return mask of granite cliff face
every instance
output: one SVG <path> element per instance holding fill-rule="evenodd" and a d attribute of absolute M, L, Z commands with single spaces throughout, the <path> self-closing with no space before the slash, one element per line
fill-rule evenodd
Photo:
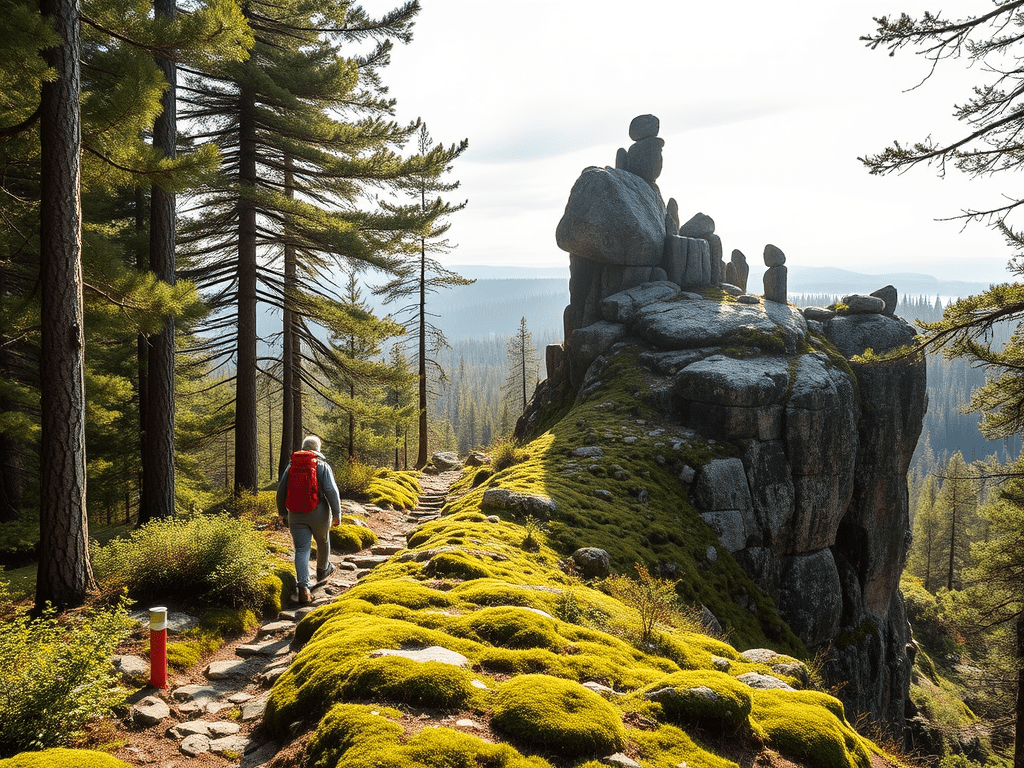
<path fill-rule="evenodd" d="M 761 298 L 723 280 L 746 270 L 742 258 L 724 266 L 711 219 L 700 213 L 680 228 L 674 200 L 664 207 L 654 182 L 621 169 L 586 169 L 572 193 L 556 239 L 570 254 L 572 276 L 564 345 L 548 349 L 548 376 L 516 431 L 527 435 L 556 397 L 586 398 L 607 367 L 606 355 L 621 344 L 636 348 L 646 381 L 642 396 L 664 420 L 731 447 L 734 458 L 719 458 L 679 474 L 702 518 L 760 587 L 774 598 L 785 620 L 810 649 L 827 653 L 826 675 L 834 682 L 846 682 L 839 695 L 850 709 L 893 724 L 902 723 L 911 667 L 910 633 L 898 584 L 910 538 L 906 476 L 926 408 L 925 365 L 914 356 L 883 364 L 856 360 L 869 349 L 882 354 L 912 341 L 914 328 L 891 314 L 896 292 L 890 287 L 870 297 L 851 297 L 841 312 L 819 309 L 802 311 L 768 297 L 785 289 L 784 255 L 774 246 L 765 247 L 765 263 L 776 272 Z M 665 220 L 664 247 L 658 248 L 652 233 Z M 704 235 L 704 239 L 680 236 L 677 230 Z"/>

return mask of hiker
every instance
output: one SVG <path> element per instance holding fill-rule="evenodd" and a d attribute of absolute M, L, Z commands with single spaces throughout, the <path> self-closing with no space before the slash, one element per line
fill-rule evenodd
<path fill-rule="evenodd" d="M 312 435 L 304 438 L 301 451 L 294 452 L 279 481 L 276 497 L 277 509 L 283 524 L 288 525 L 293 542 L 298 602 L 304 604 L 312 601 L 308 584 L 311 539 L 315 539 L 317 546 L 317 582 L 322 581 L 336 569 L 329 559 L 330 548 L 329 533 L 331 525 L 339 525 L 341 521 L 340 497 L 332 470 L 321 451 L 321 439 Z M 289 479 L 293 464 L 296 468 L 295 480 L 289 489 Z"/>

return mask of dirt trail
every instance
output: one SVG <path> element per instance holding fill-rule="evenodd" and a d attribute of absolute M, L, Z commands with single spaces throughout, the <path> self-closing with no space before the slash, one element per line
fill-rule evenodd
<path fill-rule="evenodd" d="M 357 515 L 363 509 L 367 514 L 365 521 L 379 539 L 370 549 L 347 555 L 330 554 L 336 570 L 313 590 L 313 603 L 301 607 L 287 600 L 281 614 L 251 633 L 227 643 L 197 667 L 179 673 L 171 671 L 167 689 L 141 688 L 130 699 L 131 714 L 121 721 L 100 723 L 92 729 L 90 741 L 96 744 L 124 743 L 110 753 L 130 765 L 156 765 L 162 768 L 183 768 L 187 766 L 241 766 L 248 768 L 294 764 L 290 748 L 277 755 L 279 745 L 269 742 L 258 728 L 270 687 L 296 656 L 290 645 L 296 623 L 309 612 L 336 599 L 376 566 L 404 548 L 407 534 L 421 524 L 440 516 L 449 489 L 462 473 L 455 471 L 420 477 L 421 493 L 417 506 L 411 510 L 392 510 L 349 502 L 342 504 Z M 152 704 L 152 716 L 160 720 L 144 725 L 146 703 Z M 162 703 L 170 710 L 160 718 Z"/>

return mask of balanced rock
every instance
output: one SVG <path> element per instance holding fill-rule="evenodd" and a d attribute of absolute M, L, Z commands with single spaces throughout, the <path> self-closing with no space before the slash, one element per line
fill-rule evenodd
<path fill-rule="evenodd" d="M 577 257 L 604 264 L 628 266 L 658 266 L 662 260 L 665 236 L 665 210 L 659 193 L 638 176 L 620 169 L 590 167 L 585 169 L 573 187 L 562 218 L 556 229 L 556 242 L 559 248 Z"/>
<path fill-rule="evenodd" d="M 627 149 L 619 147 L 617 151 L 614 168 L 622 170 L 626 170 L 627 166 Z"/>
<path fill-rule="evenodd" d="M 764 249 L 763 258 L 765 264 L 768 268 L 785 265 L 786 258 L 784 253 L 778 247 L 771 244 L 767 244 Z"/>
<path fill-rule="evenodd" d="M 738 287 L 745 292 L 747 288 L 747 281 L 749 273 L 749 265 L 747 264 L 745 255 L 736 248 L 731 252 L 730 262 L 726 265 L 725 282 Z"/>
<path fill-rule="evenodd" d="M 660 119 L 651 114 L 647 114 L 634 117 L 629 126 L 629 136 L 632 141 L 640 141 L 648 138 L 657 137 L 660 129 Z"/>
<path fill-rule="evenodd" d="M 890 284 L 871 293 L 870 295 L 882 299 L 885 303 L 885 307 L 881 314 L 888 316 L 893 316 L 897 307 L 898 301 L 898 296 L 897 289 Z"/>
<path fill-rule="evenodd" d="M 666 235 L 677 235 L 680 227 L 678 204 L 674 198 L 669 198 L 666 208 L 667 210 L 665 219 L 666 225 Z"/>
<path fill-rule="evenodd" d="M 842 303 L 847 305 L 849 314 L 883 314 L 886 308 L 886 303 L 884 299 L 876 297 L 872 295 L 853 294 L 842 297 Z"/>
<path fill-rule="evenodd" d="M 685 237 L 704 239 L 708 238 L 714 233 L 715 227 L 715 222 L 711 217 L 699 211 L 680 227 L 679 235 Z"/>
<path fill-rule="evenodd" d="M 787 279 L 788 275 L 787 267 L 781 265 L 770 266 L 765 272 L 763 277 L 764 295 L 765 300 L 784 304 L 788 303 L 788 283 Z"/>
<path fill-rule="evenodd" d="M 649 184 L 653 184 L 660 175 L 663 168 L 663 157 L 662 152 L 664 145 L 664 140 L 657 137 L 649 137 L 636 142 L 627 150 L 626 170 L 640 177 Z"/>

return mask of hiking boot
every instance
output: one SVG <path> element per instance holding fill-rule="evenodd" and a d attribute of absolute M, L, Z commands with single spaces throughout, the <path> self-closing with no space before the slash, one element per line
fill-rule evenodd
<path fill-rule="evenodd" d="M 306 585 L 302 585 L 298 587 L 298 604 L 309 604 L 311 601 L 311 594 L 309 589 Z"/>
<path fill-rule="evenodd" d="M 329 562 L 325 569 L 317 569 L 317 581 L 319 582 L 323 581 L 331 575 L 336 569 L 334 563 Z"/>

